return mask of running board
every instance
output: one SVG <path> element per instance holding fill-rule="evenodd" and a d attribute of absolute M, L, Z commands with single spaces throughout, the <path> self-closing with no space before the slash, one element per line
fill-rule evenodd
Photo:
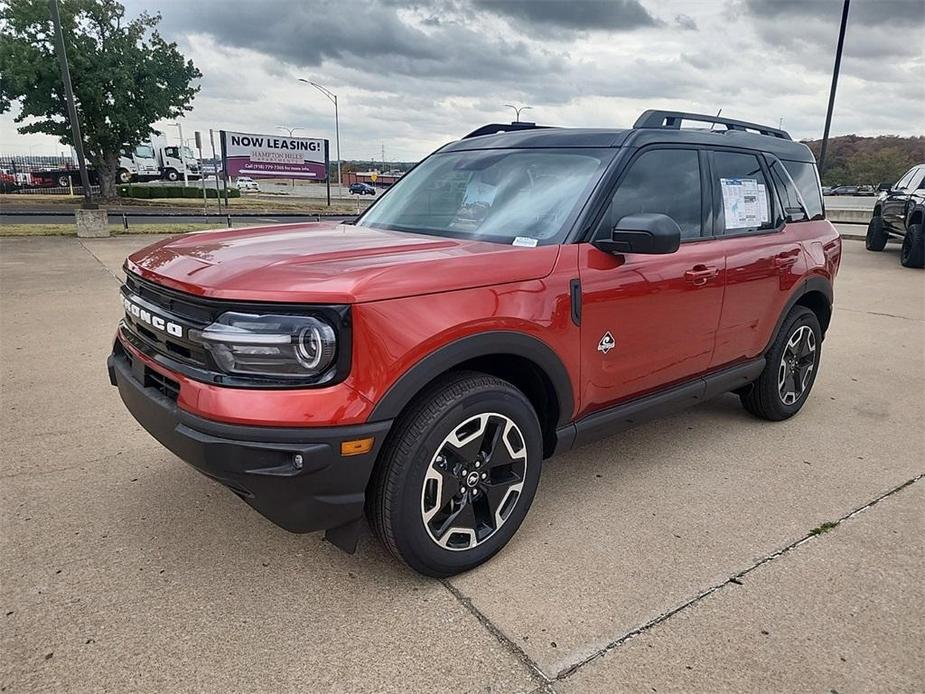
<path fill-rule="evenodd" d="M 736 390 L 754 382 L 764 369 L 766 361 L 764 356 L 754 360 L 712 373 L 658 392 L 590 414 L 558 430 L 556 455 L 571 448 L 594 442 L 647 421 L 682 410 L 727 392 Z"/>

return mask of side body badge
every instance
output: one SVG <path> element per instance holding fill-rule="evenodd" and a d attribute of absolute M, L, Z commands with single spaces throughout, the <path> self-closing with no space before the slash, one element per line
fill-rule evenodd
<path fill-rule="evenodd" d="M 605 354 L 615 347 L 615 340 L 611 332 L 607 331 L 601 339 L 598 345 L 597 350 Z"/>

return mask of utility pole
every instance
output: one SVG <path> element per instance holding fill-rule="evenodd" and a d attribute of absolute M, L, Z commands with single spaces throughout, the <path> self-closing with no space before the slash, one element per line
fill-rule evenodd
<path fill-rule="evenodd" d="M 183 166 L 183 171 L 184 187 L 188 187 L 188 173 L 183 151 L 185 146 L 185 142 L 183 136 L 182 125 L 179 122 L 170 124 L 171 125 L 178 128 L 178 132 L 180 144 L 179 149 L 178 147 L 179 158 Z"/>
<path fill-rule="evenodd" d="M 826 117 L 822 144 L 819 161 L 819 174 L 821 180 L 824 170 L 825 162 L 831 122 L 842 54 L 847 21 L 849 10 L 850 0 L 844 0 L 843 8 L 838 40 L 836 50 L 835 60 Z"/>
<path fill-rule="evenodd" d="M 525 106 L 519 107 L 510 104 L 506 104 L 505 106 L 511 108 L 515 111 L 515 121 L 513 122 L 520 123 L 520 115 L 522 111 L 527 110 L 532 110 L 532 106 Z"/>
<path fill-rule="evenodd" d="M 49 11 L 55 32 L 56 51 L 58 55 L 65 97 L 75 150 L 77 155 L 84 197 L 83 209 L 95 209 L 84 154 L 82 138 L 74 97 L 61 24 L 59 8 L 57 0 L 48 0 Z"/>

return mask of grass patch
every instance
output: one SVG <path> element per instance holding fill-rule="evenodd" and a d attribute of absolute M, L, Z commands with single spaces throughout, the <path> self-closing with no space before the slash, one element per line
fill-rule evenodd
<path fill-rule="evenodd" d="M 108 224 L 110 235 L 174 234 L 213 229 L 225 229 L 224 224 L 178 223 L 165 223 L 161 224 L 131 224 L 127 233 L 121 224 Z M 72 224 L 6 224 L 0 225 L 0 236 L 4 237 L 15 236 L 76 236 L 77 232 L 76 225 Z"/>
<path fill-rule="evenodd" d="M 356 214 L 357 210 L 364 211 L 371 201 L 354 197 L 342 199 L 332 198 L 332 203 L 329 208 L 321 198 L 301 198 L 293 196 L 274 195 L 269 199 L 249 194 L 240 198 L 229 199 L 229 208 L 232 212 L 237 211 L 259 212 L 271 215 L 275 212 Z M 79 196 L 41 194 L 5 194 L 0 197 L 0 213 L 4 206 L 8 205 L 20 210 L 57 208 L 66 209 L 77 207 L 84 199 Z M 140 199 L 126 197 L 101 205 L 110 211 L 119 212 L 124 207 L 137 208 L 202 210 L 203 202 L 201 198 Z M 219 210 L 214 199 L 210 199 L 207 208 L 210 213 L 215 213 Z"/>
<path fill-rule="evenodd" d="M 817 536 L 828 532 L 838 526 L 838 522 L 827 521 L 818 526 L 810 531 L 810 535 Z"/>

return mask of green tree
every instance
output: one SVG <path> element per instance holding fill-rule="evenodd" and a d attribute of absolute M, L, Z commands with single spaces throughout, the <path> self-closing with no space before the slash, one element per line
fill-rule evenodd
<path fill-rule="evenodd" d="M 152 124 L 158 120 L 178 117 L 191 108 L 191 102 L 199 87 L 191 84 L 202 75 L 192 62 L 184 59 L 173 42 L 166 42 L 156 30 L 161 15 L 144 13 L 127 22 L 124 7 L 115 0 L 60 0 L 61 22 L 87 157 L 97 170 L 104 200 L 116 197 L 115 179 L 121 149 L 134 147 L 150 138 Z M 16 105 L 21 109 L 15 119 L 20 133 L 44 133 L 59 137 L 63 144 L 73 144 L 47 0 L 0 0 L 0 114 Z"/>

